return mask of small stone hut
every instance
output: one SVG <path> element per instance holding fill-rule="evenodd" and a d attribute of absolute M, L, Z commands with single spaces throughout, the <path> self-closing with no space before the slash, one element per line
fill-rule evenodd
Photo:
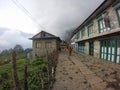
<path fill-rule="evenodd" d="M 50 53 L 54 51 L 55 50 L 59 50 L 60 48 L 60 42 L 61 42 L 60 38 L 54 35 L 44 31 L 42 31 L 40 32 L 31 38 L 30 38 L 32 41 L 32 45 L 33 53 L 32 51 L 33 57 L 33 58 L 37 56 L 45 56 L 47 52 Z"/>

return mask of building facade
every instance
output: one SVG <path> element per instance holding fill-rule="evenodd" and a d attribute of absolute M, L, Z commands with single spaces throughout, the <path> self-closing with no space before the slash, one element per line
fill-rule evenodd
<path fill-rule="evenodd" d="M 118 0 L 106 0 L 88 17 L 73 33 L 72 40 L 71 38 L 72 43 L 71 43 L 75 51 L 76 51 L 90 55 L 101 59 L 104 60 L 116 63 L 120 63 L 120 1 Z"/>
<path fill-rule="evenodd" d="M 33 58 L 37 56 L 44 56 L 47 54 L 45 53 L 50 53 L 54 51 L 55 50 L 59 50 L 60 48 L 60 40 L 61 42 L 60 38 L 47 32 L 43 31 L 41 31 L 41 32 L 37 34 L 31 38 L 32 42 L 32 46 L 33 52 L 32 50 Z"/>

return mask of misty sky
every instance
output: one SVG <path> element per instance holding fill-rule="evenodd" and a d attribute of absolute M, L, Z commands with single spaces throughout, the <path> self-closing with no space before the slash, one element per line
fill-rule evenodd
<path fill-rule="evenodd" d="M 62 39 L 66 31 L 75 30 L 91 13 L 105 0 L 0 0 L 0 50 L 11 48 L 16 44 L 21 44 L 24 48 L 31 47 L 32 47 L 32 43 L 28 38 L 32 37 L 34 35 L 42 30 L 44 30 L 55 35 L 61 37 Z"/>

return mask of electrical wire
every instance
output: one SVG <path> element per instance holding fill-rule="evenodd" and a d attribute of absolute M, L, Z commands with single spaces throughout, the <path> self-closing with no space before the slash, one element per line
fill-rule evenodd
<path fill-rule="evenodd" d="M 28 16 L 29 16 L 29 18 L 33 21 L 39 26 L 40 26 L 41 29 L 45 29 L 45 27 L 44 27 L 38 22 L 36 18 L 32 16 L 32 15 L 22 4 L 17 1 L 19 0 L 10 0 L 20 9 Z"/>

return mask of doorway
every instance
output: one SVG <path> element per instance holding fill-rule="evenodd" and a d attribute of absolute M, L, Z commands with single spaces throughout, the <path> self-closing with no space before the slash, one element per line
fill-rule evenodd
<path fill-rule="evenodd" d="M 93 56 L 94 54 L 94 41 L 90 41 L 89 44 L 89 55 Z"/>

